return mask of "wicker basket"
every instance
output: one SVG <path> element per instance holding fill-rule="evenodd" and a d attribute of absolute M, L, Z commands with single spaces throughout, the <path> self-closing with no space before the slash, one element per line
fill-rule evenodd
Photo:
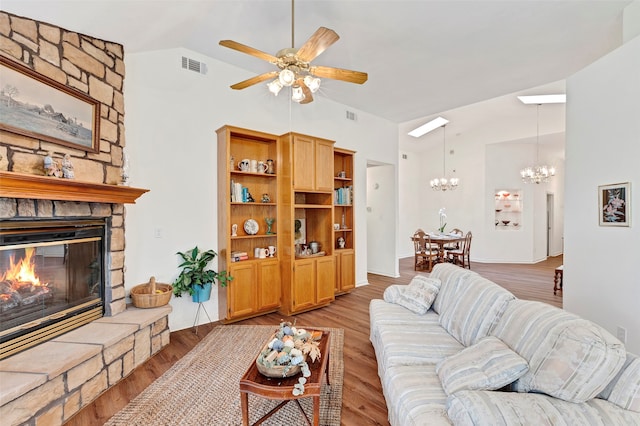
<path fill-rule="evenodd" d="M 155 283 L 155 277 L 151 277 L 149 283 L 141 284 L 136 286 L 131 289 L 130 293 L 134 306 L 138 308 L 153 308 L 165 305 L 169 302 L 172 294 L 172 286 L 168 284 Z"/>

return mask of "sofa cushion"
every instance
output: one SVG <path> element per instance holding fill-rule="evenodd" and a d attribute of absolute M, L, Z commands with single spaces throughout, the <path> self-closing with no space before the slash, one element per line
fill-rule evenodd
<path fill-rule="evenodd" d="M 447 402 L 447 413 L 452 422 L 457 426 L 476 425 L 496 426 L 539 425 L 561 425 L 566 426 L 581 425 L 600 426 L 621 425 L 640 425 L 640 416 L 636 417 L 634 412 L 623 410 L 603 400 L 595 400 L 605 404 L 595 404 L 587 403 L 575 404 L 545 395 L 532 393 L 520 393 L 489 391 L 460 391 L 448 397 Z"/>
<path fill-rule="evenodd" d="M 438 363 L 436 367 L 436 371 L 442 382 L 442 386 L 448 395 L 461 390 L 492 390 L 499 389 L 513 382 L 523 375 L 529 369 L 526 361 L 496 337 L 489 336 Z"/>
<path fill-rule="evenodd" d="M 458 289 L 455 299 L 449 302 L 446 306 L 442 306 L 440 313 L 440 323 L 448 332 L 465 346 L 473 345 L 481 339 L 488 336 L 505 310 L 509 302 L 515 299 L 514 295 L 503 288 L 475 273 L 471 273 L 459 282 Z"/>
<path fill-rule="evenodd" d="M 425 314 L 430 308 L 437 294 L 440 287 L 440 280 L 420 275 L 416 275 L 411 281 L 409 285 L 392 285 L 386 288 L 383 297 L 386 302 L 397 304 L 406 308 L 417 314 Z"/>
<path fill-rule="evenodd" d="M 623 367 L 616 376 L 598 396 L 625 409 L 631 410 L 636 412 L 640 412 L 640 357 L 630 353 L 628 353 Z"/>
<path fill-rule="evenodd" d="M 607 401 L 598 398 L 594 398 L 586 402 L 589 406 L 597 410 L 602 420 L 602 424 L 606 426 L 613 425 L 640 426 L 640 413 L 629 410 L 623 409 L 617 405 Z"/>
<path fill-rule="evenodd" d="M 433 304 L 433 310 L 439 314 L 442 313 L 442 309 L 454 301 L 458 293 L 460 283 L 468 276 L 475 273 L 471 271 L 449 263 L 438 263 L 433 268 L 429 276 L 432 278 L 438 278 L 441 282 L 441 286 L 438 295 Z"/>
<path fill-rule="evenodd" d="M 626 358 L 624 345 L 601 327 L 589 321 L 550 305 L 540 302 L 517 300 L 510 303 L 493 333 L 521 356 L 529 362 L 529 371 L 514 383 L 514 390 L 521 392 L 542 392 L 567 401 L 576 402 L 583 402 L 597 396 L 620 370 Z"/>
<path fill-rule="evenodd" d="M 375 350 L 380 372 L 392 366 L 399 365 L 413 365 L 436 364 L 443 359 L 460 351 L 464 348 L 458 341 L 451 336 L 439 325 L 411 324 L 379 324 L 377 339 L 372 342 Z"/>
<path fill-rule="evenodd" d="M 445 404 L 447 396 L 440 385 L 440 381 L 435 371 L 435 364 L 420 366 L 397 366 L 391 367 L 386 371 L 382 380 L 383 391 L 388 407 L 389 421 L 392 426 L 450 425 L 451 423 L 447 417 Z"/>

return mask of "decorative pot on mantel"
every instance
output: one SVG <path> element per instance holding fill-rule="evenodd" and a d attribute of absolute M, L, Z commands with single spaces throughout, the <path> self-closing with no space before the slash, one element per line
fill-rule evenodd
<path fill-rule="evenodd" d="M 203 285 L 194 285 L 194 293 L 192 296 L 192 301 L 197 303 L 201 303 L 210 300 L 211 293 L 212 289 L 212 283 L 207 283 Z"/>

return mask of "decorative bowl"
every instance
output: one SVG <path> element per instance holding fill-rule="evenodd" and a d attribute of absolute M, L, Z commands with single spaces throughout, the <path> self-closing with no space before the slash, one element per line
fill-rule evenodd
<path fill-rule="evenodd" d="M 519 224 L 520 223 L 515 222 L 514 221 L 513 226 L 517 227 Z"/>
<path fill-rule="evenodd" d="M 510 220 L 502 220 L 502 222 L 506 227 L 510 222 Z"/>
<path fill-rule="evenodd" d="M 503 210 L 501 209 L 495 209 L 496 212 L 500 212 Z"/>

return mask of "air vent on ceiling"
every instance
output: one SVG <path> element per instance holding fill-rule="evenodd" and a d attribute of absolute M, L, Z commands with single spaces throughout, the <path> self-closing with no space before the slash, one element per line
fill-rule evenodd
<path fill-rule="evenodd" d="M 349 120 L 353 121 L 357 121 L 357 118 L 356 113 L 348 110 L 346 110 L 346 119 Z"/>
<path fill-rule="evenodd" d="M 207 67 L 205 63 L 197 61 L 193 59 L 182 56 L 182 68 L 196 72 L 202 74 L 207 74 Z"/>

